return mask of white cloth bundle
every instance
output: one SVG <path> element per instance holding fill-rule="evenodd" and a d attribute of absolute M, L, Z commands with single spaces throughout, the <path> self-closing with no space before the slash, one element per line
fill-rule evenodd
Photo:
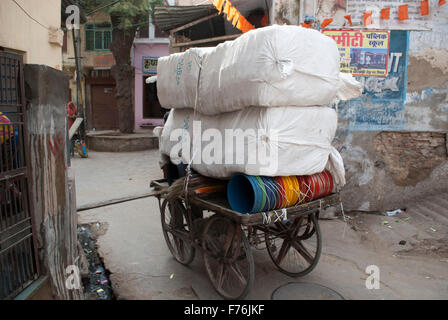
<path fill-rule="evenodd" d="M 212 115 L 239 110 L 251 106 L 266 107 L 323 105 L 332 102 L 336 97 L 348 99 L 361 95 L 359 83 L 350 75 L 340 75 L 340 56 L 335 40 L 315 30 L 294 26 L 281 26 L 275 25 L 250 31 L 233 41 L 227 41 L 213 48 L 192 48 L 183 53 L 179 53 L 158 59 L 158 95 L 162 106 L 166 108 L 195 108 L 199 112 L 206 115 Z M 340 88 L 344 89 L 344 95 L 339 92 Z"/>
<path fill-rule="evenodd" d="M 159 101 L 164 108 L 194 108 L 198 85 L 198 80 L 200 72 L 200 67 L 202 58 L 205 53 L 213 51 L 215 48 L 192 48 L 182 53 L 177 53 L 164 57 L 159 58 L 157 70 L 158 74 L 157 83 L 157 89 Z"/>
<path fill-rule="evenodd" d="M 327 107 L 281 107 L 273 108 L 251 107 L 239 111 L 212 116 L 203 115 L 191 109 L 172 109 L 160 137 L 160 150 L 162 154 L 169 156 L 174 163 L 191 163 L 192 167 L 202 175 L 217 178 L 228 178 L 237 173 L 244 173 L 250 175 L 274 176 L 309 175 L 323 171 L 326 167 L 330 170 L 337 184 L 342 187 L 345 183 L 345 172 L 342 158 L 338 152 L 331 144 L 334 138 L 337 126 L 337 114 L 335 110 Z"/>

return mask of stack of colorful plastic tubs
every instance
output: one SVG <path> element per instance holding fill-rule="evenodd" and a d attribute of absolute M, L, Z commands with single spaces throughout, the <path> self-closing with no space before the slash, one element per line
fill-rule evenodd
<path fill-rule="evenodd" d="M 251 176 L 240 174 L 233 176 L 227 187 L 227 195 L 230 206 L 235 211 L 242 213 L 249 213 L 266 212 L 274 210 L 293 206 L 329 195 L 333 190 L 333 178 L 329 172 L 326 170 L 323 172 L 309 176 L 266 177 L 262 176 Z"/>

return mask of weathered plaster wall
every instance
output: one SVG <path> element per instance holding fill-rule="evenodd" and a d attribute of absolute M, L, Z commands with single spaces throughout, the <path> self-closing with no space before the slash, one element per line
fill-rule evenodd
<path fill-rule="evenodd" d="M 448 176 L 447 141 L 446 134 L 448 130 L 448 40 L 446 30 L 448 18 L 448 8 L 444 7 L 439 12 L 444 14 L 444 20 L 435 19 L 433 31 L 408 31 L 408 48 L 400 58 L 404 60 L 404 74 L 395 73 L 393 60 L 391 74 L 382 84 L 379 79 L 364 78 L 365 92 L 376 91 L 376 96 L 383 94 L 388 95 L 403 89 L 403 98 L 384 101 L 363 100 L 362 106 L 355 106 L 355 102 L 350 102 L 345 110 L 339 113 L 340 117 L 350 120 L 340 122 L 340 138 L 343 148 L 341 153 L 345 160 L 349 182 L 343 193 L 347 209 L 381 210 L 406 206 L 408 201 L 427 195 L 448 190 Z M 347 117 L 345 113 L 353 112 L 354 107 L 361 116 L 357 118 Z M 399 52 L 391 38 L 390 60 L 394 52 Z M 394 77 L 407 82 L 402 86 L 393 81 Z"/>
<path fill-rule="evenodd" d="M 272 3 L 270 15 L 271 24 L 276 24 L 281 25 L 285 24 L 292 25 L 299 25 L 300 4 L 299 0 L 273 0 Z"/>
<path fill-rule="evenodd" d="M 363 132 L 352 132 L 346 135 L 338 136 L 344 145 L 340 150 L 345 162 L 347 183 L 342 192 L 344 207 L 349 210 L 369 210 L 373 211 L 407 207 L 408 200 L 416 200 L 423 196 L 447 190 L 448 169 L 445 134 L 441 133 L 386 131 L 367 131 Z M 340 133 L 345 130 L 341 128 Z"/>
<path fill-rule="evenodd" d="M 334 143 L 344 159 L 347 179 L 347 183 L 342 192 L 345 209 L 382 210 L 403 207 L 411 200 L 434 193 L 448 190 L 448 154 L 447 149 L 448 113 L 448 5 L 444 5 L 432 16 L 434 28 L 430 31 L 391 31 L 391 37 L 389 59 L 389 74 L 386 78 L 376 77 L 357 77 L 364 84 L 364 93 L 361 98 L 335 104 L 339 115 L 339 128 Z M 316 8 L 312 0 L 306 0 L 302 6 L 304 13 L 312 14 Z M 335 1 L 323 0 L 317 16 L 328 8 L 332 8 Z M 277 0 L 276 5 L 290 3 L 286 0 Z"/>

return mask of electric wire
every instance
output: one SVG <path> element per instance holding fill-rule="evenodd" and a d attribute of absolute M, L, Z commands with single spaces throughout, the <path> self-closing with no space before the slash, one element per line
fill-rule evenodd
<path fill-rule="evenodd" d="M 51 29 L 40 22 L 28 13 L 16 0 L 12 0 L 12 2 L 13 2 L 26 14 L 29 18 L 37 23 L 44 28 L 48 30 L 50 30 Z"/>

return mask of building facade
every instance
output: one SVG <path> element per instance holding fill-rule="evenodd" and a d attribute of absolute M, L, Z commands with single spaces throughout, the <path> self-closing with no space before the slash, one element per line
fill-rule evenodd
<path fill-rule="evenodd" d="M 61 50 L 63 43 L 63 32 L 61 29 L 61 0 L 49 0 L 43 1 L 25 0 L 21 0 L 16 3 L 12 1 L 0 1 L 0 47 L 2 51 L 7 51 L 22 55 L 25 64 L 42 64 L 60 70 L 62 69 L 62 54 Z"/>
<path fill-rule="evenodd" d="M 81 26 L 81 60 L 82 70 L 81 83 L 83 100 L 79 102 L 85 106 L 87 130 L 92 131 L 118 130 L 118 113 L 115 95 L 115 81 L 111 74 L 111 68 L 115 63 L 113 55 L 109 48 L 110 44 L 113 40 L 112 35 L 112 28 L 110 17 L 107 13 L 100 11 L 88 17 L 87 22 Z M 135 131 L 145 130 L 161 123 L 163 117 L 156 96 L 155 85 L 145 85 L 145 79 L 156 74 L 157 66 L 157 59 L 168 54 L 169 39 L 167 35 L 156 28 L 152 23 L 141 27 L 138 31 L 132 49 L 132 63 L 135 69 L 135 90 L 134 95 Z M 70 85 L 73 101 L 75 101 L 76 83 L 76 67 L 72 32 L 68 31 L 64 37 L 63 60 L 63 69 L 71 78 Z"/>
<path fill-rule="evenodd" d="M 109 15 L 101 11 L 99 11 L 89 16 L 86 23 L 81 25 L 80 34 L 81 39 L 80 56 L 82 74 L 81 79 L 82 94 L 79 95 L 79 105 L 83 105 L 86 123 L 87 130 L 114 130 L 118 129 L 118 113 L 115 96 L 115 81 L 111 74 L 111 68 L 114 64 L 114 60 L 113 55 L 109 48 L 112 38 L 112 26 Z M 70 77 L 71 100 L 76 102 L 76 66 L 72 32 L 67 30 L 64 37 L 63 60 L 63 69 Z"/>
<path fill-rule="evenodd" d="M 133 45 L 133 63 L 135 70 L 135 130 L 138 131 L 154 128 L 152 127 L 163 124 L 163 112 L 157 98 L 157 91 L 155 83 L 147 84 L 146 79 L 157 74 L 157 64 L 158 58 L 169 55 L 169 39 L 168 35 L 160 30 L 150 23 L 148 27 L 142 27 L 139 31 Z"/>

